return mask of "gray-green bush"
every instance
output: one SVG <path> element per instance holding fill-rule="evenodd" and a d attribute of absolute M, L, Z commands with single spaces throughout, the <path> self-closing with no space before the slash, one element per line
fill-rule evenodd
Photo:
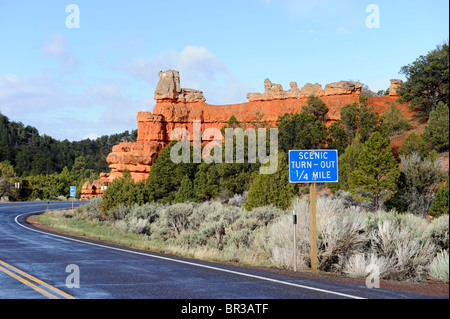
<path fill-rule="evenodd" d="M 443 252 L 438 254 L 433 260 L 430 266 L 430 275 L 433 279 L 447 283 L 449 283 L 449 253 L 446 251 Z"/>
<path fill-rule="evenodd" d="M 259 207 L 249 211 L 233 205 L 224 204 L 219 201 L 209 201 L 201 203 L 181 203 L 172 205 L 151 203 L 129 207 L 118 206 L 108 211 L 109 220 L 105 222 L 99 209 L 100 200 L 97 199 L 77 210 L 77 214 L 69 217 L 110 223 L 121 232 L 141 235 L 147 240 L 156 242 L 165 247 L 186 253 L 190 256 L 197 256 L 202 252 L 199 258 L 209 258 L 229 261 L 250 262 L 262 265 L 273 265 L 284 268 L 293 268 L 293 242 L 292 209 L 298 212 L 297 239 L 297 265 L 300 270 L 310 270 L 310 216 L 308 199 L 296 197 L 288 210 L 282 210 L 272 206 Z M 449 238 L 449 216 L 445 215 L 429 221 L 419 215 L 407 214 L 400 214 L 394 211 L 379 210 L 375 212 L 366 212 L 361 207 L 351 206 L 345 195 L 333 198 L 319 196 L 317 202 L 318 254 L 318 270 L 358 277 L 366 278 L 373 266 L 380 270 L 380 278 L 402 280 L 424 280 L 428 278 L 448 282 L 448 272 L 444 269 L 448 262 Z"/>
<path fill-rule="evenodd" d="M 81 220 L 105 220 L 104 216 L 103 215 L 100 210 L 100 205 L 102 201 L 103 200 L 99 197 L 95 197 L 88 203 L 77 208 L 76 208 L 74 217 Z"/>

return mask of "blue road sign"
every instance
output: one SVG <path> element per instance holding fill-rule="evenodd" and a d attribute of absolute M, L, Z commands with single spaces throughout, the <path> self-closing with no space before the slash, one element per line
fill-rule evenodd
<path fill-rule="evenodd" d="M 70 197 L 76 197 L 76 186 L 70 186 Z"/>
<path fill-rule="evenodd" d="M 289 183 L 308 183 L 331 182 L 338 182 L 338 157 L 337 150 L 289 150 Z"/>

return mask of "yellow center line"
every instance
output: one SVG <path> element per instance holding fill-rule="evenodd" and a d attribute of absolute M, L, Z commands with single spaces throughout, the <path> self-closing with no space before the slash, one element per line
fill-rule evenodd
<path fill-rule="evenodd" d="M 49 298 L 54 299 L 59 299 L 61 298 L 37 286 L 28 280 L 33 281 L 38 284 L 67 299 L 75 299 L 74 297 L 62 291 L 57 288 L 52 286 L 37 278 L 13 266 L 5 262 L 0 260 L 0 264 L 5 267 L 0 266 L 0 270 L 14 278 L 38 292 L 44 295 Z M 26 278 L 30 280 L 24 279 Z"/>
<path fill-rule="evenodd" d="M 38 287 L 29 281 L 4 268 L 1 266 L 0 265 L 0 270 L 24 284 L 38 292 L 51 299 L 61 299 L 56 296 L 48 292 L 43 289 Z"/>

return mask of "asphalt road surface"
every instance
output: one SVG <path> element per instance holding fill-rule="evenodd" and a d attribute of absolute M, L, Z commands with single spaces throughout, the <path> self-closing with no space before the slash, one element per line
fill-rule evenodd
<path fill-rule="evenodd" d="M 430 297 L 380 288 L 369 289 L 364 285 L 356 285 L 322 279 L 305 278 L 271 271 L 258 270 L 195 260 L 136 250 L 47 232 L 36 228 L 26 223 L 26 216 L 47 210 L 47 202 L 0 203 L 0 299 L 139 299 L 305 299 L 428 298 Z M 52 202 L 49 209 L 71 208 L 72 202 Z M 83 202 L 75 202 L 76 207 Z"/>

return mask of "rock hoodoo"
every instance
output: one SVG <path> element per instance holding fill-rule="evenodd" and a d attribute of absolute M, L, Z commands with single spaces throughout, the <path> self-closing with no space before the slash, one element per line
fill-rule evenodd
<path fill-rule="evenodd" d="M 154 99 L 158 102 L 183 102 L 187 103 L 196 102 L 206 102 L 202 91 L 192 89 L 180 88 L 180 79 L 179 72 L 174 70 L 169 70 L 164 72 L 160 71 L 159 74 L 160 79 L 157 85 L 154 95 Z"/>
<path fill-rule="evenodd" d="M 93 183 L 86 182 L 83 186 L 81 199 L 88 199 L 102 194 L 112 180 L 122 176 L 123 171 L 127 168 L 135 182 L 145 180 L 152 166 L 161 151 L 167 146 L 171 139 L 171 131 L 177 128 L 184 128 L 189 131 L 191 141 L 193 136 L 193 121 L 200 121 L 202 131 L 208 128 L 222 128 L 233 114 L 239 120 L 253 120 L 257 112 L 264 115 L 263 119 L 274 127 L 279 116 L 288 113 L 301 112 L 309 96 L 313 94 L 319 96 L 327 105 L 329 109 L 327 120 L 327 125 L 339 118 L 341 108 L 358 100 L 363 84 L 358 82 L 343 81 L 327 84 L 324 89 L 320 84 L 305 84 L 300 90 L 296 82 L 291 82 L 289 91 L 285 91 L 280 84 L 274 84 L 268 78 L 264 82 L 265 93 L 250 93 L 246 96 L 250 102 L 228 105 L 211 105 L 206 103 L 202 91 L 190 89 L 181 88 L 179 71 L 169 70 L 164 72 L 159 72 L 159 80 L 154 95 L 156 102 L 153 112 L 141 112 L 137 113 L 138 131 L 137 142 L 124 142 L 114 146 L 107 158 L 111 170 L 108 174 L 102 173 L 101 178 Z M 369 98 L 369 104 L 373 105 L 375 110 L 381 114 L 397 99 L 395 88 L 400 84 L 399 80 L 391 80 L 391 87 L 389 96 Z M 407 113 L 407 106 L 399 105 Z M 204 138 L 203 143 L 210 142 Z"/>
<path fill-rule="evenodd" d="M 392 79 L 390 80 L 391 84 L 389 90 L 389 95 L 392 96 L 396 96 L 398 95 L 397 90 L 398 86 L 402 84 L 403 82 L 402 80 L 398 79 Z"/>

